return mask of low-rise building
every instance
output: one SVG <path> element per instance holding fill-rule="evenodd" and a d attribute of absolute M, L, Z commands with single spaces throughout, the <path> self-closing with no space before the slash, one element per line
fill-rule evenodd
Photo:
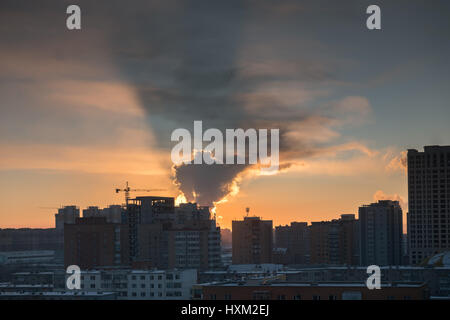
<path fill-rule="evenodd" d="M 174 300 L 179 299 L 183 300 L 190 299 L 192 286 L 197 283 L 197 271 L 193 269 L 189 269 L 179 270 L 175 269 L 171 270 L 119 270 L 94 270 L 82 271 L 80 278 L 81 286 L 80 291 L 89 292 L 113 292 L 117 294 L 117 299 L 126 300 Z"/>
<path fill-rule="evenodd" d="M 307 283 L 285 282 L 273 282 L 265 283 L 263 280 L 258 283 L 251 282 L 236 282 L 212 283 L 196 286 L 194 292 L 198 293 L 201 287 L 201 299 L 206 300 L 422 300 L 428 298 L 428 289 L 426 283 L 382 283 L 382 289 L 378 290 L 369 290 L 364 283 L 358 282 L 337 283 Z"/>

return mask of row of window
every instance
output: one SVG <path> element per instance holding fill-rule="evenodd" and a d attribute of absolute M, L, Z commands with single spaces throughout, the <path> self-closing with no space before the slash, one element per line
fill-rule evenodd
<path fill-rule="evenodd" d="M 180 274 L 174 274 L 176 275 L 170 274 L 166 274 L 165 279 L 166 277 L 166 280 L 180 279 Z M 151 280 L 156 280 L 154 279 L 161 280 L 163 279 L 163 275 L 153 276 L 155 275 L 150 275 L 149 278 Z M 144 275 L 140 275 L 142 276 L 139 276 L 140 280 L 146 280 L 148 276 Z M 137 280 L 137 276 L 136 275 L 132 275 L 131 278 L 133 280 Z"/>
<path fill-rule="evenodd" d="M 259 293 L 257 292 L 253 294 L 253 300 L 270 300 L 271 297 L 269 293 Z M 277 301 L 278 300 L 286 300 L 286 295 L 282 294 L 276 296 Z M 302 295 L 298 294 L 293 296 L 292 297 L 293 300 L 302 300 Z M 232 295 L 230 294 L 224 294 L 224 300 L 232 300 Z M 319 295 L 312 295 L 312 300 L 317 300 L 315 301 L 321 300 L 321 296 Z M 337 296 L 335 295 L 328 295 L 328 300 L 337 300 Z M 210 294 L 209 299 L 212 300 L 216 300 L 217 298 L 216 294 Z M 386 299 L 389 300 L 395 300 L 395 296 L 387 296 Z M 403 299 L 406 300 L 411 300 L 411 296 L 404 296 Z"/>

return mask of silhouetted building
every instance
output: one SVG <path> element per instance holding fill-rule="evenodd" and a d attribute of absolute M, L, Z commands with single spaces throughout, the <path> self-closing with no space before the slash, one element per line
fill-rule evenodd
<path fill-rule="evenodd" d="M 55 215 L 55 227 L 57 231 L 63 231 L 64 229 L 64 224 L 74 224 L 76 220 L 76 219 L 80 217 L 80 209 L 75 206 L 65 206 L 65 207 L 58 209 L 58 213 L 56 214 Z"/>
<path fill-rule="evenodd" d="M 230 229 L 225 228 L 221 228 L 221 243 L 222 249 L 225 248 L 231 248 L 232 246 L 232 233 Z"/>
<path fill-rule="evenodd" d="M 150 196 L 148 197 L 138 197 L 130 200 L 127 206 L 124 221 L 128 226 L 129 230 L 129 254 L 130 264 L 135 264 L 142 266 L 164 268 L 168 267 L 168 237 L 167 232 L 162 231 L 169 229 L 171 224 L 175 218 L 175 209 L 174 198 L 170 197 L 162 197 Z"/>
<path fill-rule="evenodd" d="M 184 222 L 186 223 L 173 225 L 169 231 L 169 268 L 182 268 L 213 269 L 221 267 L 220 228 L 215 226 L 215 220 L 207 220 Z"/>
<path fill-rule="evenodd" d="M 118 205 L 110 205 L 109 207 L 101 209 L 96 206 L 91 206 L 85 209 L 83 209 L 83 218 L 98 217 L 104 217 L 108 223 L 120 223 L 122 222 L 122 218 L 125 213 L 125 209 L 122 206 Z"/>
<path fill-rule="evenodd" d="M 199 206 L 195 203 L 184 203 L 175 208 L 174 198 L 168 197 L 140 197 L 131 200 L 128 206 L 127 219 L 130 230 L 130 258 L 133 265 L 162 268 L 180 268 L 213 269 L 221 266 L 220 228 L 216 226 L 215 220 L 211 219 L 209 207 Z"/>
<path fill-rule="evenodd" d="M 127 245 L 129 240 L 128 229 L 128 225 L 120 224 L 107 223 L 106 218 L 102 217 L 87 217 L 85 218 L 77 218 L 74 224 L 65 224 L 64 235 L 64 263 L 66 267 L 70 265 L 77 265 L 82 269 L 90 269 L 102 266 L 123 266 L 129 264 L 129 246 Z"/>
<path fill-rule="evenodd" d="M 278 251 L 274 251 L 274 259 L 277 254 L 285 256 L 282 258 L 281 259 L 284 264 L 307 264 L 309 261 L 309 232 L 307 222 L 291 222 L 290 226 L 277 226 L 275 229 L 275 247 Z M 285 252 L 279 250 L 285 248 Z"/>
<path fill-rule="evenodd" d="M 32 251 L 14 251 L 0 252 L 0 265 L 23 265 L 53 263 L 55 259 L 55 250 L 34 250 Z"/>
<path fill-rule="evenodd" d="M 368 289 L 365 283 L 360 281 L 356 282 L 317 282 L 311 283 L 299 282 L 274 282 L 265 280 L 255 281 L 250 281 L 244 282 L 230 282 L 203 284 L 193 286 L 193 295 L 194 299 L 214 300 L 420 300 L 427 299 L 429 295 L 427 284 L 422 282 L 390 283 L 381 283 L 383 290 L 372 290 Z"/>
<path fill-rule="evenodd" d="M 232 221 L 232 264 L 255 264 L 270 263 L 272 260 L 273 236 L 271 220 L 262 220 L 258 217 L 244 217 L 244 221 Z"/>
<path fill-rule="evenodd" d="M 411 264 L 416 264 L 420 263 L 428 257 L 439 252 L 450 250 L 450 146 L 424 146 L 424 152 L 419 152 L 414 149 L 409 149 L 407 154 L 408 168 L 408 201 L 409 211 L 407 215 L 409 253 L 409 260 Z"/>
<path fill-rule="evenodd" d="M 398 201 L 384 200 L 377 201 L 379 202 L 363 206 L 359 208 L 359 215 L 361 239 L 361 265 L 401 265 L 403 253 L 402 250 L 402 210 Z"/>
<path fill-rule="evenodd" d="M 141 267 L 154 268 L 159 268 L 164 269 L 168 268 L 168 234 L 162 223 L 154 223 L 150 224 L 139 224 L 137 227 L 137 240 L 134 244 L 135 248 L 131 248 L 136 254 L 132 262 L 133 267 L 137 268 Z"/>
<path fill-rule="evenodd" d="M 313 222 L 309 228 L 310 240 L 310 264 L 355 265 L 359 264 L 359 241 L 358 222 L 353 214 L 341 215 L 341 219 L 336 219 L 331 221 Z"/>
<path fill-rule="evenodd" d="M 111 206 L 102 210 L 95 207 L 89 207 L 83 211 L 84 218 L 77 218 L 75 225 L 65 224 L 65 265 L 75 264 L 85 268 L 125 265 L 134 268 L 157 268 L 161 269 L 174 268 L 186 269 L 190 268 L 201 269 L 213 269 L 221 267 L 220 229 L 210 215 L 209 207 L 201 207 L 194 203 L 185 203 L 175 208 L 173 197 L 139 197 L 129 200 L 126 210 L 118 206 Z"/>
<path fill-rule="evenodd" d="M 89 206 L 88 208 L 84 209 L 83 210 L 83 218 L 89 218 L 96 217 L 100 217 L 100 209 L 96 206 Z"/>
<path fill-rule="evenodd" d="M 111 205 L 106 208 L 104 208 L 100 211 L 100 215 L 106 218 L 107 222 L 110 223 L 122 223 L 122 220 L 125 214 L 125 210 L 122 206 L 118 205 Z"/>
<path fill-rule="evenodd" d="M 42 229 L 21 228 L 19 229 L 0 229 L 0 251 L 29 251 L 52 250 L 56 251 L 61 250 L 63 245 L 62 234 L 57 232 L 54 228 Z"/>

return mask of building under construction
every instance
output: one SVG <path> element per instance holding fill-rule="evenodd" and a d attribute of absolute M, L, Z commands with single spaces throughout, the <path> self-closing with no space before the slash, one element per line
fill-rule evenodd
<path fill-rule="evenodd" d="M 215 220 L 211 219 L 209 207 L 201 207 L 194 203 L 188 203 L 175 206 L 174 197 L 145 196 L 128 199 L 120 222 L 116 221 L 109 221 L 104 217 L 87 217 L 77 218 L 74 224 L 64 224 L 65 265 L 77 264 L 83 269 L 116 266 L 127 266 L 139 268 L 181 268 L 214 269 L 221 266 L 220 234 L 220 228 L 216 226 Z"/>

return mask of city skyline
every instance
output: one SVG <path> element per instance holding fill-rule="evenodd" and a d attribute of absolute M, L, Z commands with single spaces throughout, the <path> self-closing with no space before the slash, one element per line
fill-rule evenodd
<path fill-rule="evenodd" d="M 54 219 L 62 209 L 76 210 L 79 214 L 79 218 L 88 218 L 98 216 L 102 216 L 104 211 L 109 212 L 109 210 L 117 211 L 118 210 L 126 211 L 126 207 L 125 202 L 121 204 L 109 204 L 106 206 L 93 205 L 86 207 L 81 207 L 75 204 L 67 205 L 63 205 L 51 209 L 57 210 L 51 214 L 53 220 L 52 225 L 47 228 L 54 228 L 58 229 L 58 222 Z M 305 224 L 310 227 L 314 223 L 327 222 L 336 221 L 343 216 L 353 216 L 359 218 L 358 209 L 356 214 L 352 213 L 340 213 L 328 220 L 316 220 L 306 221 L 292 220 L 285 223 L 274 223 L 273 228 L 274 232 L 277 227 L 287 227 L 292 224 Z M 234 218 L 231 222 L 247 218 L 263 218 L 256 214 L 250 214 L 250 208 L 246 207 L 244 215 Z M 372 205 L 379 202 L 392 201 L 398 203 L 401 209 L 401 203 L 399 200 L 382 198 L 374 200 L 372 203 L 360 204 L 358 208 Z M 177 199 L 169 196 L 168 198 L 175 200 L 175 206 L 178 207 L 185 205 L 199 205 L 194 202 L 176 202 Z M 143 196 L 130 197 L 129 201 L 134 201 L 140 198 L 144 198 L 161 197 L 156 195 L 141 195 Z M 222 230 L 226 229 L 232 231 L 232 226 L 221 226 L 216 219 L 217 224 Z M 406 226 L 402 222 L 403 234 L 407 235 Z M 212 219 L 215 214 L 211 207 L 208 208 Z M 407 213 L 402 211 L 402 220 L 404 220 Z M 272 217 L 266 217 L 272 221 L 277 221 Z M 120 220 L 120 215 L 115 218 Z M 63 224 L 59 227 L 63 228 Z"/>
<path fill-rule="evenodd" d="M 65 29 L 67 0 L 55 5 L 49 1 L 25 6 L 19 1 L 3 1 L 0 8 L 0 36 L 5 39 L 0 45 L 0 97 L 0 227 L 52 227 L 55 207 L 74 204 L 82 208 L 123 203 L 123 194 L 114 194 L 114 189 L 123 187 L 127 180 L 133 188 L 159 188 L 167 190 L 154 195 L 177 197 L 184 189 L 187 200 L 216 201 L 219 225 L 230 228 L 232 220 L 242 219 L 248 206 L 252 215 L 274 220 L 274 225 L 284 225 L 294 221 L 319 221 L 336 219 L 342 214 L 356 214 L 359 206 L 385 199 L 398 200 L 402 206 L 405 231 L 408 197 L 405 161 L 407 149 L 449 144 L 449 42 L 448 2 L 437 1 L 433 7 L 420 3 L 381 1 L 383 29 L 371 32 L 365 26 L 367 1 L 350 1 L 343 3 L 282 1 L 277 5 L 263 0 L 257 7 L 253 1 L 203 2 L 197 6 L 175 1 L 147 3 L 141 0 L 124 9 L 113 2 L 108 7 L 80 0 L 83 26 L 78 32 Z M 192 120 L 203 120 L 207 127 L 232 128 L 280 125 L 282 171 L 275 175 L 259 175 L 247 169 L 234 173 L 217 171 L 205 185 L 189 177 L 205 177 L 201 172 L 183 175 L 173 170 L 170 158 L 170 129 L 192 127 Z M 205 197 L 209 190 L 221 191 Z M 228 191 L 219 190 L 228 183 Z"/>

